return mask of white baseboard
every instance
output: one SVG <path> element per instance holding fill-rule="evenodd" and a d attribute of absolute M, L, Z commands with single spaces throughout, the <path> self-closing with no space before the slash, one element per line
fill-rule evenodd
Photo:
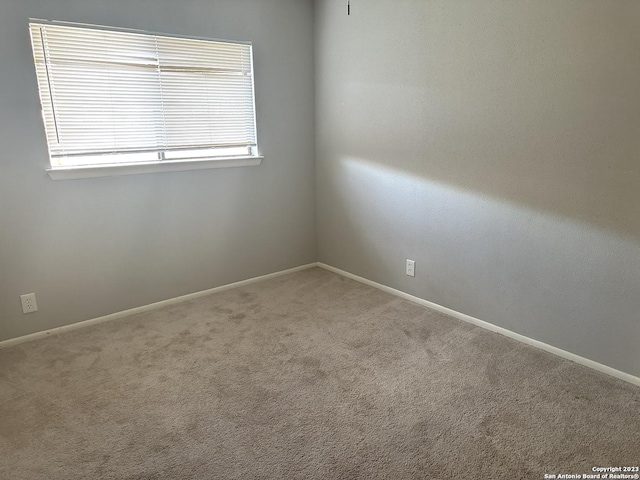
<path fill-rule="evenodd" d="M 561 349 L 530 338 L 484 321 L 398 290 L 350 273 L 320 262 L 316 262 L 225 285 L 202 291 L 173 298 L 100 317 L 63 326 L 11 339 L 0 341 L 0 349 L 105 322 L 153 310 L 192 299 L 265 280 L 315 267 L 319 267 L 332 272 L 440 312 L 480 327 L 500 334 L 526 344 L 540 349 L 635 385 L 640 386 L 640 378 Z"/>
<path fill-rule="evenodd" d="M 198 292 L 177 297 L 115 313 L 104 316 L 59 327 L 11 339 L 0 341 L 0 349 L 43 338 L 101 323 L 149 311 L 188 300 L 224 291 L 229 289 L 247 285 L 264 280 L 304 270 L 318 266 L 316 262 L 273 273 L 264 275 Z"/>
<path fill-rule="evenodd" d="M 640 378 L 594 361 L 519 334 L 476 318 L 439 305 L 420 298 L 339 269 L 320 262 L 316 265 L 324 269 L 386 292 L 432 309 L 480 327 L 500 334 L 582 365 L 632 384 L 640 386 Z"/>

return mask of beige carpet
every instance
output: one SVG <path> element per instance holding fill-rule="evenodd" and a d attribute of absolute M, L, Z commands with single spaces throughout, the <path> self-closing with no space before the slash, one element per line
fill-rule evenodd
<path fill-rule="evenodd" d="M 543 479 L 545 473 L 590 474 L 592 467 L 640 464 L 640 388 L 636 387 L 320 269 L 314 268 L 151 312 L 0 350 L 0 478 L 13 480 L 74 479 Z"/>

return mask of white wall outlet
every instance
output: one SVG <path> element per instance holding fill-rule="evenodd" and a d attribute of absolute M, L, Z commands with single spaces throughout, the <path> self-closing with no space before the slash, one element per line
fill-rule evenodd
<path fill-rule="evenodd" d="M 415 277 L 415 261 L 407 259 L 406 262 L 406 275 L 413 277 Z"/>
<path fill-rule="evenodd" d="M 22 295 L 20 297 L 21 299 L 23 314 L 31 313 L 37 311 L 38 309 L 36 301 L 35 293 L 28 294 Z"/>

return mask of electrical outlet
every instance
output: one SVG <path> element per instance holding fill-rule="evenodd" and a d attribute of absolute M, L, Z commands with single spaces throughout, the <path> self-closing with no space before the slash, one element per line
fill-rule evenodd
<path fill-rule="evenodd" d="M 406 262 L 406 275 L 413 277 L 415 277 L 415 261 L 407 259 Z"/>
<path fill-rule="evenodd" d="M 22 295 L 20 297 L 21 299 L 23 314 L 26 314 L 34 312 L 38 310 L 36 300 L 35 293 L 28 294 Z"/>

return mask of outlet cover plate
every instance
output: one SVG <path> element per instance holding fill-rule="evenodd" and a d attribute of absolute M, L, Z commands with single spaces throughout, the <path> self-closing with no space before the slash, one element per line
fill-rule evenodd
<path fill-rule="evenodd" d="M 21 299 L 23 314 L 31 313 L 37 311 L 38 309 L 34 292 L 29 294 L 21 295 L 20 297 Z"/>
<path fill-rule="evenodd" d="M 406 262 L 406 275 L 413 277 L 415 277 L 415 262 L 416 261 L 407 259 Z"/>

